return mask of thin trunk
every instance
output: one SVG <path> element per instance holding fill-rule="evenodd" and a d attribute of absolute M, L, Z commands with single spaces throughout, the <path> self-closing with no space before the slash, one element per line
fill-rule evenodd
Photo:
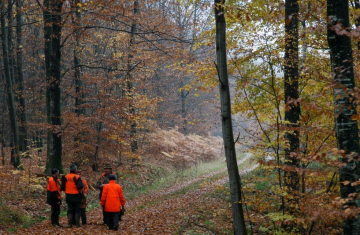
<path fill-rule="evenodd" d="M 241 185 L 241 181 L 237 166 L 236 153 L 232 127 L 231 110 L 231 103 L 227 68 L 226 33 L 225 11 L 223 5 L 226 1 L 215 0 L 215 9 L 216 31 L 216 44 L 217 66 L 219 78 L 220 97 L 221 105 L 221 115 L 223 138 L 230 185 L 230 190 L 232 210 L 234 231 L 234 234 L 247 234 L 246 230 L 243 210 L 242 206 Z"/>
<path fill-rule="evenodd" d="M 182 89 L 180 95 L 181 93 L 181 103 L 182 105 L 181 110 L 183 122 L 183 128 L 184 134 L 186 134 L 188 133 L 187 126 L 187 110 L 186 106 L 187 100 L 187 95 L 190 93 L 187 90 L 183 89 Z M 183 88 L 185 87 L 185 82 L 182 80 L 186 79 L 184 77 L 181 81 L 181 85 L 180 83 L 181 88 Z"/>
<path fill-rule="evenodd" d="M 81 3 L 81 0 L 75 0 L 75 19 L 73 19 L 75 27 L 76 27 L 75 34 L 75 40 L 74 57 L 74 61 L 75 71 L 74 75 L 75 85 L 75 113 L 79 116 L 83 114 L 84 114 L 84 109 L 80 107 L 83 103 L 83 91 L 82 93 L 83 86 L 83 82 L 81 78 L 81 60 L 80 56 L 81 52 L 80 44 L 81 30 L 80 32 L 81 26 L 81 11 L 78 9 L 80 8 L 79 3 Z"/>
<path fill-rule="evenodd" d="M 133 64 L 132 62 L 133 56 L 131 51 L 128 56 L 128 61 L 126 81 L 126 95 L 129 97 L 130 101 L 129 107 L 129 111 L 132 117 L 131 118 L 130 134 L 131 142 L 131 149 L 134 154 L 138 149 L 137 134 L 137 122 L 135 116 L 136 113 L 133 98 L 134 94 L 133 87 L 132 75 L 131 73 L 133 68 Z M 129 47 L 130 51 L 136 42 L 136 38 L 137 26 L 133 19 L 133 22 L 131 26 L 131 31 Z M 134 16 L 139 13 L 139 5 L 138 0 L 134 1 Z"/>
<path fill-rule="evenodd" d="M 28 136 L 27 129 L 27 114 L 26 109 L 25 86 L 25 82 L 23 70 L 23 50 L 22 27 L 23 22 L 22 19 L 22 0 L 16 0 L 17 15 L 16 16 L 17 26 L 16 30 L 17 38 L 16 52 L 17 58 L 17 65 L 16 67 L 17 71 L 19 95 L 20 95 L 19 99 L 20 103 L 20 121 L 19 132 L 20 142 L 22 147 L 21 151 L 25 152 L 29 150 Z"/>
<path fill-rule="evenodd" d="M 1 144 L 1 148 L 2 164 L 4 167 L 5 163 L 5 140 L 4 135 L 5 123 L 4 114 L 1 119 L 2 120 L 1 127 L 1 134 L 0 132 L 1 138 L 0 137 Z M 1 101 L 2 113 L 5 114 L 5 96 L 5 92 L 4 90 L 0 97 Z"/>
<path fill-rule="evenodd" d="M 13 82 L 11 79 L 11 75 L 9 61 L 9 55 L 7 37 L 7 32 L 4 6 L 2 3 L 1 8 L 1 33 L 3 54 L 3 58 L 5 75 L 7 92 L 8 100 L 9 115 L 12 135 L 11 147 L 12 149 L 11 158 L 11 162 L 13 166 L 17 168 L 21 166 L 21 160 L 20 156 L 18 152 L 19 144 L 18 125 L 15 104 L 15 100 L 13 92 Z"/>
<path fill-rule="evenodd" d="M 299 74 L 298 41 L 299 36 L 298 33 L 298 20 L 299 6 L 297 0 L 285 0 L 285 56 L 284 60 L 285 90 L 285 119 L 287 131 L 285 135 L 289 147 L 285 148 L 285 165 L 288 166 L 284 173 L 284 184 L 291 194 L 300 189 L 299 180 L 299 176 L 295 168 L 299 168 L 299 161 L 298 157 L 299 151 L 299 131 L 300 109 L 300 104 L 298 101 L 299 96 L 298 85 Z"/>
<path fill-rule="evenodd" d="M 358 126 L 357 120 L 352 117 L 357 116 L 356 107 L 356 97 L 353 97 L 355 84 L 352 52 L 350 35 L 349 8 L 347 0 L 327 0 L 327 10 L 328 24 L 327 37 L 330 50 L 331 62 L 331 67 L 334 81 L 336 85 L 334 87 L 334 112 L 336 129 L 337 145 L 339 150 L 344 150 L 345 153 L 340 160 L 347 165 L 339 168 L 340 181 L 340 190 L 342 198 L 348 198 L 351 193 L 359 192 L 358 186 L 352 186 L 351 183 L 359 180 L 360 174 L 360 170 L 358 158 L 360 151 L 359 145 Z M 357 218 L 348 218 L 343 224 L 344 234 L 360 234 L 360 217 L 358 214 Z M 355 199 L 354 203 L 344 205 L 344 209 L 347 207 L 359 207 L 359 201 Z M 343 182 L 349 182 L 348 184 Z"/>
<path fill-rule="evenodd" d="M 13 91 L 17 90 L 18 79 L 16 75 L 15 77 L 15 63 L 16 65 L 15 58 L 14 44 L 13 27 L 13 0 L 8 0 L 7 15 L 7 22 L 8 30 L 7 28 L 8 46 L 9 60 L 10 74 L 13 84 L 13 88 L 15 90 Z M 16 103 L 18 101 L 18 97 L 14 91 L 14 96 Z M 19 147 L 20 151 L 22 147 L 21 142 L 19 142 Z"/>

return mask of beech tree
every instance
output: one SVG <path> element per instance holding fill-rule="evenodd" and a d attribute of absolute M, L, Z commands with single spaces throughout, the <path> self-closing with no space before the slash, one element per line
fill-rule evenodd
<path fill-rule="evenodd" d="M 231 116 L 231 103 L 229 85 L 228 79 L 227 62 L 226 37 L 225 9 L 224 8 L 225 0 L 215 0 L 215 12 L 216 34 L 216 57 L 220 92 L 221 112 L 221 118 L 223 137 L 228 172 L 230 185 L 230 192 L 234 229 L 234 234 L 247 234 L 245 224 L 242 202 L 241 181 L 237 165 L 235 145 L 233 134 L 233 129 Z"/>
<path fill-rule="evenodd" d="M 29 143 L 28 139 L 29 139 L 27 127 L 28 121 L 27 114 L 26 99 L 25 92 L 26 94 L 25 84 L 25 80 L 23 68 L 23 52 L 24 48 L 23 35 L 23 12 L 22 14 L 23 8 L 23 0 L 16 0 L 16 66 L 16 70 L 17 84 L 19 92 L 20 120 L 19 131 L 19 141 L 21 151 L 25 152 L 29 150 Z"/>
<path fill-rule="evenodd" d="M 6 22 L 6 11 L 5 4 L 3 1 L 0 6 L 1 8 L 1 31 L 3 62 L 6 84 L 7 101 L 8 105 L 9 115 L 11 130 L 11 139 L 10 143 L 11 149 L 11 162 L 14 167 L 21 167 L 21 157 L 19 154 L 19 130 L 17 118 L 15 99 L 14 92 L 14 85 L 13 87 L 14 80 L 12 79 L 11 72 L 12 68 L 10 64 L 9 46 L 8 39 L 9 39 L 8 34 L 8 28 Z"/>
<path fill-rule="evenodd" d="M 61 92 L 60 88 L 61 68 L 61 43 L 62 19 L 62 7 L 65 0 L 44 0 L 43 5 L 44 31 L 45 45 L 44 49 L 47 87 L 46 96 L 47 116 L 47 120 L 50 127 L 49 127 L 47 135 L 47 158 L 46 171 L 50 172 L 52 168 L 56 168 L 63 172 L 62 161 L 62 141 L 61 118 Z"/>
<path fill-rule="evenodd" d="M 358 207 L 360 206 L 358 199 L 354 198 L 354 193 L 358 193 L 358 185 L 353 183 L 358 181 L 360 176 L 360 168 L 358 156 L 360 152 L 359 145 L 358 125 L 356 117 L 357 116 L 356 105 L 356 99 L 353 94 L 355 86 L 351 40 L 349 32 L 350 28 L 349 15 L 349 8 L 347 0 L 327 0 L 327 10 L 328 24 L 327 37 L 330 50 L 331 66 L 334 82 L 334 103 L 335 107 L 334 111 L 337 143 L 337 147 L 342 152 L 340 161 L 345 165 L 340 167 L 339 173 L 340 175 L 340 187 L 341 197 L 345 199 L 348 198 L 351 200 L 344 204 L 344 209 Z M 360 234 L 360 217 L 357 212 L 357 216 L 346 218 L 343 224 L 344 234 Z"/>
<path fill-rule="evenodd" d="M 300 141 L 299 134 L 300 108 L 298 85 L 299 74 L 298 41 L 298 34 L 299 20 L 298 22 L 299 6 L 297 0 L 285 0 L 285 47 L 284 70 L 285 82 L 284 86 L 285 92 L 285 123 L 287 131 L 286 132 L 285 137 L 288 142 L 285 148 L 285 165 L 290 166 L 289 169 L 285 169 L 284 176 L 285 185 L 290 192 L 299 190 L 299 176 L 295 168 L 300 166 L 298 158 L 299 158 L 299 145 Z"/>

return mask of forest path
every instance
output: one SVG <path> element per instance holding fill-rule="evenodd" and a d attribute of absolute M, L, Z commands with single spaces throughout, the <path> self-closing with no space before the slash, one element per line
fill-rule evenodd
<path fill-rule="evenodd" d="M 224 209 L 223 201 L 221 205 L 217 198 L 208 196 L 228 181 L 228 176 L 223 174 L 227 170 L 224 168 L 188 181 L 177 184 L 165 189 L 159 190 L 154 193 L 138 197 L 132 200 L 127 200 L 125 206 L 126 212 L 119 224 L 119 232 L 108 230 L 107 226 L 102 224 L 102 213 L 100 207 L 87 212 L 88 224 L 79 228 L 74 227 L 70 229 L 65 227 L 55 228 L 51 226 L 49 221 L 44 221 L 29 228 L 23 228 L 16 230 L 16 234 L 114 234 L 181 234 L 183 230 L 194 225 L 198 227 L 197 233 L 215 232 L 203 224 L 194 216 L 201 211 L 212 214 L 224 210 L 228 210 L 228 205 Z M 239 173 L 242 175 L 258 167 L 255 165 Z M 248 159 L 251 155 L 247 155 L 242 159 L 237 162 L 240 165 Z M 60 219 L 60 224 L 66 226 L 67 222 L 66 216 Z M 229 227 L 233 226 L 231 221 L 227 221 Z"/>

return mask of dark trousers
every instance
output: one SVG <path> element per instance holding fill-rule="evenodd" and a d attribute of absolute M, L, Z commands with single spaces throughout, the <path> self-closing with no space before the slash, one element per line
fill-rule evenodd
<path fill-rule="evenodd" d="M 81 217 L 82 223 L 83 225 L 87 224 L 86 213 L 86 208 L 81 208 Z"/>
<path fill-rule="evenodd" d="M 104 206 L 102 208 L 103 220 L 104 224 L 107 224 L 108 223 L 107 214 L 105 211 Z"/>
<path fill-rule="evenodd" d="M 80 208 L 80 217 L 83 225 L 87 224 L 86 212 L 86 208 Z M 74 225 L 76 224 L 75 219 L 75 213 L 73 213 L 73 219 L 72 224 Z"/>
<path fill-rule="evenodd" d="M 68 206 L 68 210 L 67 212 L 68 216 L 70 214 L 74 215 L 76 214 L 80 214 L 81 212 L 81 202 L 67 202 Z"/>
<path fill-rule="evenodd" d="M 60 209 L 60 205 L 51 205 L 51 221 L 52 225 L 59 225 L 59 221 Z"/>
<path fill-rule="evenodd" d="M 107 223 L 110 230 L 111 229 L 118 230 L 119 224 L 119 212 L 106 212 Z"/>
<path fill-rule="evenodd" d="M 81 195 L 79 194 L 66 194 L 66 201 L 68 205 L 68 209 L 67 214 L 70 215 L 80 214 L 81 202 Z"/>

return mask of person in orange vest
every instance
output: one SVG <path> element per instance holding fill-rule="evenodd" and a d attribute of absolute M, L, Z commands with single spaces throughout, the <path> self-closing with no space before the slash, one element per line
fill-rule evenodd
<path fill-rule="evenodd" d="M 70 167 L 70 173 L 65 176 L 64 177 L 61 185 L 61 189 L 65 192 L 66 196 L 66 200 L 68 207 L 67 215 L 68 219 L 68 227 L 71 228 L 73 220 L 75 220 L 76 227 L 81 227 L 80 223 L 81 207 L 81 191 L 84 187 L 83 181 L 82 181 L 81 177 L 76 174 L 76 169 L 77 169 L 76 165 L 72 164 Z"/>
<path fill-rule="evenodd" d="M 84 186 L 83 190 L 82 191 L 81 211 L 81 220 L 83 225 L 87 224 L 86 211 L 86 196 L 88 195 L 89 191 L 89 187 L 86 180 L 82 177 L 81 179 L 82 179 Z M 81 178 L 81 172 L 82 171 L 78 170 L 76 172 Z"/>
<path fill-rule="evenodd" d="M 100 189 L 99 198 L 101 200 L 103 189 L 104 186 L 109 183 L 109 178 L 108 178 L 112 173 L 112 167 L 110 164 L 106 164 L 104 167 L 104 173 L 102 173 L 98 182 L 97 183 L 97 188 Z M 106 218 L 106 214 L 104 208 L 104 206 L 102 210 L 103 216 L 103 223 L 106 224 L 108 220 Z M 114 174 L 116 183 L 118 183 L 116 174 L 115 176 Z"/>
<path fill-rule="evenodd" d="M 114 181 L 116 179 L 115 175 L 109 175 L 109 184 L 104 185 L 100 203 L 104 208 L 106 214 L 107 222 L 109 229 L 109 230 L 113 230 L 117 231 L 119 226 L 119 218 L 121 209 L 124 210 L 125 200 L 123 194 L 122 187 Z"/>
<path fill-rule="evenodd" d="M 59 170 L 55 168 L 53 169 L 52 170 L 52 176 L 48 179 L 47 192 L 47 204 L 51 205 L 51 222 L 52 226 L 56 227 L 57 226 L 61 227 L 60 223 L 59 225 L 60 206 L 62 202 L 61 199 L 61 195 L 59 179 L 58 180 L 59 174 Z"/>

